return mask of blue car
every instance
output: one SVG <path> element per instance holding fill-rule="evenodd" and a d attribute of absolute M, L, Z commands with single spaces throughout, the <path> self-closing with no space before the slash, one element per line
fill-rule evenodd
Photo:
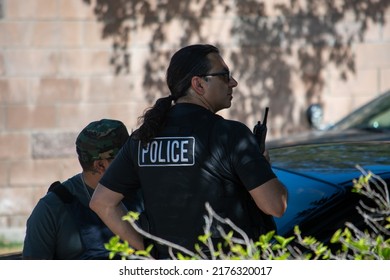
<path fill-rule="evenodd" d="M 348 221 L 361 228 L 365 228 L 366 226 L 361 215 L 357 212 L 356 208 L 360 200 L 365 199 L 362 195 L 351 192 L 353 184 L 353 179 L 358 179 L 362 172 L 357 166 L 358 164 L 364 171 L 370 171 L 379 176 L 390 186 L 390 141 L 379 142 L 371 141 L 369 142 L 351 142 L 302 145 L 271 149 L 269 151 L 274 172 L 287 188 L 289 195 L 288 207 L 283 217 L 275 219 L 279 235 L 288 237 L 293 235 L 293 229 L 295 225 L 299 225 L 303 236 L 315 236 L 318 240 L 326 242 L 338 228 L 344 228 L 344 224 Z"/>

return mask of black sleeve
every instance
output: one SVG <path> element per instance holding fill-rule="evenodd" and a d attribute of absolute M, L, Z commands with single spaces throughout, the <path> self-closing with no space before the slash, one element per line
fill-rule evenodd
<path fill-rule="evenodd" d="M 214 134 L 216 135 L 217 146 L 223 147 L 224 152 L 232 170 L 236 175 L 248 191 L 253 189 L 276 177 L 269 163 L 260 151 L 260 149 L 253 134 L 250 129 L 240 122 L 225 120 L 223 121 L 219 121 L 215 126 Z"/>

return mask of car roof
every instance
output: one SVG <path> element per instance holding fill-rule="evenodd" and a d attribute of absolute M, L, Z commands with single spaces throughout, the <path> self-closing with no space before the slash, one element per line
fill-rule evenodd
<path fill-rule="evenodd" d="M 310 144 L 347 142 L 378 141 L 390 141 L 390 130 L 379 130 L 363 131 L 358 129 L 354 129 L 340 130 L 336 129 L 334 130 L 323 130 L 304 132 L 299 134 L 287 136 L 283 138 L 271 140 L 266 142 L 266 148 L 271 149 L 279 147 L 293 146 L 305 144 Z"/>

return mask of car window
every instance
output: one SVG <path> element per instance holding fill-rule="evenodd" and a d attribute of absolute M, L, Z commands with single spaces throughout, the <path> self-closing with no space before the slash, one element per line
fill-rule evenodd
<path fill-rule="evenodd" d="M 357 129 L 387 130 L 390 130 L 390 93 L 387 93 L 375 99 L 369 103 L 358 109 L 346 117 L 341 120 L 329 129 L 341 129 L 341 130 L 354 128 Z"/>
<path fill-rule="evenodd" d="M 368 127 L 372 127 L 378 129 L 390 129 L 390 106 L 389 104 L 389 108 L 386 110 L 369 119 L 368 122 Z"/>

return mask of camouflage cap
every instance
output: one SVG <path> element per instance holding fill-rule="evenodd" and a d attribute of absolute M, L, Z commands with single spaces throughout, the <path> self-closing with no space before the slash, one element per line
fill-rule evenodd
<path fill-rule="evenodd" d="M 81 161 L 86 162 L 90 162 L 94 160 L 113 158 L 118 152 L 129 136 L 127 129 L 121 121 L 108 119 L 104 119 L 92 122 L 89 124 L 81 131 L 76 140 L 76 150 Z"/>

